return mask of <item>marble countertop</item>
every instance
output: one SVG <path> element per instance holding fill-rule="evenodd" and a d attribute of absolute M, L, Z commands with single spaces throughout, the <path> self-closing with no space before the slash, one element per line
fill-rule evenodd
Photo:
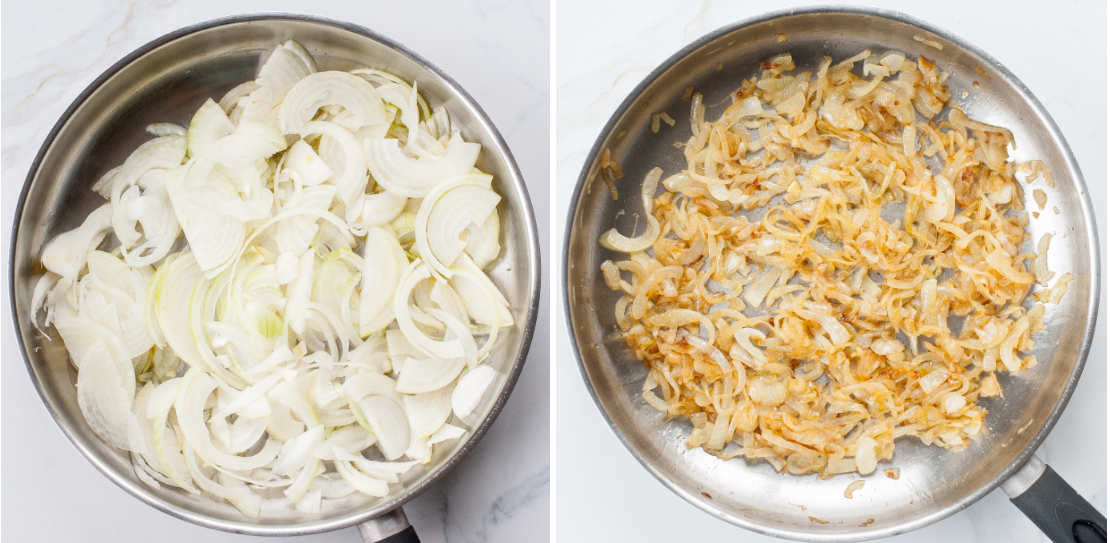
<path fill-rule="evenodd" d="M 655 66 L 689 42 L 717 28 L 768 11 L 813 4 L 812 0 L 769 3 L 715 1 L 609 2 L 559 0 L 557 16 L 557 211 L 553 219 L 561 233 L 574 184 L 589 148 L 618 104 Z M 1106 227 L 1105 3 L 1057 0 L 1049 9 L 1043 4 L 1004 3 L 943 0 L 925 3 L 907 1 L 867 2 L 878 7 L 900 11 L 948 30 L 990 53 L 1021 78 L 1047 108 L 1068 139 L 1086 177 L 1101 228 Z M 673 494 L 641 467 L 608 427 L 587 392 L 572 353 L 561 309 L 558 320 L 556 379 L 557 400 L 556 539 L 581 543 L 614 541 L 663 542 L 681 541 L 695 533 L 700 541 L 779 541 L 719 521 Z M 1059 422 L 1037 453 L 1098 508 L 1106 509 L 1106 301 L 1083 377 Z M 967 509 L 921 530 L 889 539 L 900 543 L 944 541 L 950 543 L 993 541 L 1032 543 L 1047 540 L 997 489 Z"/>
<path fill-rule="evenodd" d="M 409 47 L 451 75 L 482 105 L 511 147 L 535 200 L 541 240 L 548 241 L 548 7 L 546 2 L 450 1 L 435 10 L 414 8 L 414 3 L 327 1 L 310 2 L 264 1 L 230 2 L 214 0 L 133 2 L 37 0 L 33 2 L 4 2 L 3 25 L 3 266 L 6 271 L 9 235 L 19 191 L 35 152 L 68 103 L 103 70 L 135 48 L 179 27 L 229 15 L 265 12 L 308 13 L 364 25 Z M 10 541 L 147 541 L 174 542 L 263 540 L 199 527 L 158 512 L 117 488 L 85 461 L 55 425 L 33 389 L 17 349 L 4 288 L 2 397 L 3 459 L 3 539 Z M 546 540 L 549 524 L 549 335 L 546 289 L 529 359 L 508 404 L 490 431 L 459 467 L 404 508 L 424 542 L 510 542 Z M 329 533 L 279 540 L 293 542 L 352 542 L 361 540 L 354 528 Z"/>

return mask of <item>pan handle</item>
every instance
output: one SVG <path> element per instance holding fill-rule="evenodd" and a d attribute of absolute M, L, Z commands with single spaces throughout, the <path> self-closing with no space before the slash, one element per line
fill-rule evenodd
<path fill-rule="evenodd" d="M 358 525 L 360 535 L 364 543 L 420 543 L 420 539 L 401 508 L 399 507 L 381 516 L 370 519 Z"/>
<path fill-rule="evenodd" d="M 1083 498 L 1051 468 L 1036 456 L 1033 457 L 1001 486 L 1013 503 L 1055 543 L 1105 543 L 1107 539 L 1107 525 L 1105 516 Z"/>

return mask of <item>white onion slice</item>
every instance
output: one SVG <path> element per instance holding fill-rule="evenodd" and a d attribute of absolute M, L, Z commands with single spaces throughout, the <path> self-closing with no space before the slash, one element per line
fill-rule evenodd
<path fill-rule="evenodd" d="M 299 140 L 289 147 L 289 151 L 285 156 L 285 171 L 291 173 L 300 184 L 306 186 L 314 186 L 322 183 L 333 175 L 332 171 L 324 160 L 303 140 Z"/>
<path fill-rule="evenodd" d="M 337 150 L 342 153 L 341 167 L 332 164 L 331 168 L 334 173 L 331 180 L 336 188 L 336 199 L 345 205 L 347 221 L 353 221 L 362 210 L 358 205 L 365 190 L 368 179 L 366 172 L 366 160 L 361 146 L 351 133 L 336 123 L 317 121 L 313 121 L 304 124 L 299 133 L 303 136 L 318 134 L 336 143 Z"/>
<path fill-rule="evenodd" d="M 387 460 L 393 460 L 400 457 L 408 446 L 410 437 L 410 431 L 406 417 L 401 406 L 395 399 L 380 395 L 371 395 L 356 403 L 378 440 L 377 445 Z"/>
<path fill-rule="evenodd" d="M 440 184 L 422 200 L 414 225 L 415 247 L 426 263 L 442 276 L 451 277 L 450 268 L 467 246 L 462 237 L 471 227 L 479 227 L 495 210 L 501 198 L 490 187 L 489 176 L 469 176 Z"/>
<path fill-rule="evenodd" d="M 468 173 L 474 166 L 481 148 L 479 144 L 465 142 L 457 133 L 451 136 L 444 155 L 433 157 L 413 157 L 406 154 L 396 140 L 386 139 L 376 140 L 368 142 L 366 156 L 370 171 L 376 181 L 387 189 L 397 194 L 409 197 L 422 197 L 426 195 L 441 182 Z"/>
<path fill-rule="evenodd" d="M 466 252 L 480 269 L 484 269 L 497 258 L 501 251 L 500 240 L 500 219 L 498 213 L 494 210 L 478 228 L 472 228 L 468 236 Z"/>
<path fill-rule="evenodd" d="M 209 176 L 215 167 L 214 162 L 192 160 L 184 179 L 179 183 L 171 183 L 167 187 L 171 203 L 198 264 L 208 277 L 214 277 L 238 252 L 246 237 L 246 228 L 244 223 L 230 207 L 232 203 L 240 201 L 234 189 L 226 182 L 208 182 Z"/>
<path fill-rule="evenodd" d="M 269 88 L 275 96 L 284 96 L 296 83 L 317 70 L 316 63 L 304 48 L 295 41 L 289 40 L 276 47 L 269 55 L 267 59 L 259 68 L 256 80 L 257 85 Z"/>
<path fill-rule="evenodd" d="M 497 379 L 498 373 L 491 367 L 487 365 L 480 365 L 469 370 L 461 376 L 452 393 L 451 404 L 453 412 L 462 420 L 473 426 L 475 422 L 475 411 L 485 396 Z"/>
<path fill-rule="evenodd" d="M 428 393 L 445 387 L 453 381 L 466 366 L 465 358 L 431 359 L 415 359 L 407 359 L 403 365 L 397 383 L 397 390 L 402 393 L 413 394 Z"/>
<path fill-rule="evenodd" d="M 434 339 L 423 333 L 414 322 L 409 301 L 413 290 L 418 283 L 431 278 L 431 272 L 419 261 L 414 261 L 403 275 L 394 297 L 394 309 L 398 326 L 405 337 L 411 344 L 430 356 L 445 359 L 459 358 L 466 355 L 460 339 Z"/>
<path fill-rule="evenodd" d="M 285 95 L 279 110 L 279 118 L 282 132 L 286 134 L 300 133 L 305 125 L 314 117 L 319 109 L 326 106 L 335 105 L 343 107 L 353 118 L 354 129 L 367 125 L 380 124 L 385 121 L 384 107 L 374 88 L 364 79 L 346 72 L 326 71 L 312 74 L 300 79 Z"/>
<path fill-rule="evenodd" d="M 42 251 L 41 262 L 46 269 L 62 277 L 68 281 L 73 281 L 84 266 L 86 257 L 89 251 L 99 245 L 111 225 L 111 218 L 112 212 L 110 204 L 105 204 L 89 214 L 78 228 L 62 233 L 49 242 Z"/>
<path fill-rule="evenodd" d="M 408 265 L 408 260 L 396 238 L 382 228 L 374 227 L 367 230 L 365 242 L 362 269 L 362 290 L 360 294 L 359 319 L 360 336 L 365 337 L 387 326 L 394 320 L 395 312 L 394 296 L 403 273 Z"/>
<path fill-rule="evenodd" d="M 189 157 L 194 157 L 200 155 L 212 155 L 218 148 L 217 143 L 220 139 L 229 135 L 235 130 L 235 126 L 216 102 L 209 98 L 201 106 L 192 117 L 186 133 L 186 146 Z"/>
<path fill-rule="evenodd" d="M 426 439 L 446 423 L 452 411 L 451 402 L 452 393 L 449 389 L 443 388 L 426 394 L 404 394 L 402 398 L 412 433 L 413 439 Z"/>
<path fill-rule="evenodd" d="M 78 404 L 87 423 L 96 435 L 114 447 L 126 450 L 135 448 L 138 435 L 138 422 L 131 410 L 135 392 L 135 378 L 132 364 L 117 351 L 113 352 L 102 340 L 91 345 L 80 357 L 84 371 L 78 372 L 77 389 Z"/>
<path fill-rule="evenodd" d="M 262 449 L 252 456 L 239 456 L 221 451 L 213 444 L 210 430 L 206 427 L 203 411 L 208 398 L 216 389 L 217 382 L 201 370 L 190 369 L 186 374 L 175 404 L 175 408 L 182 433 L 198 455 L 210 464 L 238 471 L 250 470 L 264 466 L 274 460 L 280 450 L 280 444 L 274 440 L 267 440 Z"/>

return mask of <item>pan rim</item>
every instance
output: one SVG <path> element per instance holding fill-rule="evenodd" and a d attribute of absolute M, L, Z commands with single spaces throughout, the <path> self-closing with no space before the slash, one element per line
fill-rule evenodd
<path fill-rule="evenodd" d="M 19 350 L 36 392 L 49 413 L 63 433 L 87 461 L 116 485 L 148 505 L 171 516 L 199 525 L 228 532 L 262 536 L 291 536 L 312 534 L 345 528 L 379 517 L 399 508 L 449 472 L 475 447 L 501 412 L 518 380 L 530 349 L 538 315 L 541 291 L 541 264 L 537 224 L 530 195 L 515 158 L 500 132 L 478 102 L 450 76 L 425 58 L 396 41 L 363 26 L 319 16 L 277 12 L 248 14 L 216 18 L 185 26 L 144 43 L 108 67 L 81 91 L 59 117 L 35 155 L 19 193 L 13 219 L 8 256 L 9 308 Z M 405 489 L 392 499 L 338 516 L 294 524 L 270 525 L 244 520 L 227 520 L 175 505 L 154 494 L 150 488 L 121 474 L 95 456 L 90 450 L 59 417 L 58 408 L 49 401 L 35 373 L 23 340 L 23 327 L 16 300 L 16 248 L 28 193 L 46 154 L 74 114 L 105 82 L 143 56 L 162 46 L 195 33 L 223 26 L 266 21 L 290 21 L 317 24 L 344 30 L 379 43 L 411 60 L 431 75 L 440 78 L 466 109 L 471 110 L 482 129 L 493 139 L 495 154 L 505 160 L 510 175 L 506 181 L 521 194 L 526 256 L 530 270 L 526 285 L 529 295 L 526 317 L 521 329 L 521 342 L 501 391 L 483 421 L 470 432 L 462 446 L 418 483 Z"/>
<path fill-rule="evenodd" d="M 1007 479 L 1028 462 L 1060 417 L 1076 387 L 1085 365 L 1097 323 L 1101 284 L 1099 233 L 1085 179 L 1072 151 L 1055 121 L 1026 85 L 996 59 L 981 49 L 947 31 L 895 10 L 834 6 L 817 6 L 772 11 L 717 28 L 689 43 L 663 61 L 642 79 L 619 104 L 594 141 L 579 174 L 567 212 L 564 231 L 562 276 L 564 319 L 580 374 L 591 397 L 610 429 L 633 457 L 664 486 L 688 502 L 717 518 L 755 532 L 777 537 L 809 541 L 860 541 L 892 536 L 911 531 L 936 522 L 970 506 Z M 908 25 L 944 38 L 998 71 L 1028 103 L 1047 128 L 1053 142 L 1063 156 L 1070 174 L 1074 177 L 1082 210 L 1082 223 L 1090 237 L 1089 257 L 1091 264 L 1092 287 L 1086 305 L 1087 324 L 1079 352 L 1066 385 L 1044 424 L 1021 453 L 987 483 L 947 507 L 888 527 L 866 528 L 836 534 L 791 529 L 762 524 L 734 514 L 681 487 L 639 455 L 630 439 L 621 433 L 605 408 L 589 377 L 575 330 L 570 299 L 570 245 L 575 213 L 587 182 L 590 168 L 602 151 L 601 147 L 620 119 L 649 86 L 674 64 L 705 45 L 742 28 L 778 19 L 820 14 L 876 17 Z"/>

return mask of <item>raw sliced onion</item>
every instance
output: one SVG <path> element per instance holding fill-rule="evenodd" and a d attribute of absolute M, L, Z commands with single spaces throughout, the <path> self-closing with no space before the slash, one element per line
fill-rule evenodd
<path fill-rule="evenodd" d="M 476 426 L 474 401 L 499 384 L 483 378 L 493 368 L 481 365 L 496 348 L 501 328 L 512 325 L 513 316 L 496 283 L 482 271 L 500 254 L 499 195 L 492 190 L 492 177 L 474 169 L 481 147 L 451 132 L 452 122 L 443 105 L 433 110 L 412 84 L 379 70 L 317 72 L 315 60 L 292 40 L 278 45 L 265 57 L 255 80 L 237 85 L 217 102 L 206 98 L 185 127 L 159 122 L 145 127 L 154 136 L 95 182 L 94 191 L 109 199 L 76 229 L 53 238 L 40 253 L 45 273 L 35 283 L 31 303 L 37 329 L 54 326 L 77 371 L 77 402 L 93 434 L 128 453 L 135 475 L 147 485 L 170 487 L 231 504 L 247 517 L 280 518 L 319 514 L 363 499 L 393 496 L 433 459 L 433 448 L 466 436 L 463 425 Z M 434 192 L 420 221 L 421 197 Z M 453 411 L 466 417 L 451 425 Z"/>
<path fill-rule="evenodd" d="M 443 155 L 432 157 L 413 157 L 406 154 L 396 140 L 386 139 L 370 141 L 367 145 L 367 160 L 370 171 L 376 181 L 388 190 L 397 194 L 409 197 L 424 197 L 442 182 L 469 173 L 474 166 L 481 148 L 480 144 L 464 142 L 458 133 L 451 136 Z"/>
<path fill-rule="evenodd" d="M 187 151 L 190 157 L 201 155 L 211 155 L 219 149 L 217 142 L 229 135 L 235 130 L 235 126 L 216 102 L 209 98 L 201 106 L 190 121 L 186 135 Z"/>
<path fill-rule="evenodd" d="M 361 336 L 365 337 L 385 327 L 395 319 L 395 311 L 394 296 L 402 275 L 408 265 L 408 260 L 396 238 L 382 228 L 372 227 L 367 231 L 364 249 L 362 272 L 362 291 L 360 295 L 359 331 Z"/>
<path fill-rule="evenodd" d="M 282 132 L 286 134 L 299 134 L 320 109 L 326 106 L 340 106 L 352 116 L 350 129 L 355 130 L 363 126 L 379 124 L 385 122 L 385 112 L 380 98 L 374 88 L 366 80 L 346 72 L 326 71 L 311 74 L 301 79 L 285 94 L 280 106 L 279 117 Z"/>
<path fill-rule="evenodd" d="M 366 161 L 361 146 L 352 134 L 338 124 L 320 121 L 313 121 L 304 124 L 299 133 L 303 136 L 318 134 L 325 137 L 330 141 L 334 141 L 342 154 L 342 167 L 333 169 L 332 183 L 336 186 L 336 198 L 345 205 L 347 221 L 353 221 L 362 210 L 358 205 L 365 190 L 368 179 L 366 172 Z"/>
<path fill-rule="evenodd" d="M 135 378 L 132 364 L 117 351 L 113 353 L 102 340 L 90 345 L 80 358 L 85 371 L 79 372 L 76 386 L 78 403 L 83 416 L 95 434 L 112 446 L 125 450 L 135 449 L 138 436 L 138 421 L 131 410 L 135 394 Z"/>
<path fill-rule="evenodd" d="M 498 377 L 497 371 L 487 365 L 480 365 L 469 370 L 460 377 L 451 397 L 451 406 L 453 411 L 460 419 L 473 426 L 475 411 Z"/>
<path fill-rule="evenodd" d="M 462 235 L 473 227 L 479 227 L 496 208 L 500 198 L 490 187 L 489 176 L 470 176 L 440 184 L 422 200 L 414 225 L 415 245 L 417 251 L 427 264 L 443 276 L 451 277 L 450 269 L 467 245 Z"/>
<path fill-rule="evenodd" d="M 50 241 L 42 251 L 41 262 L 46 269 L 68 281 L 73 281 L 84 266 L 88 252 L 100 244 L 111 225 L 112 208 L 110 204 L 105 204 L 92 212 L 78 228 L 62 233 Z"/>

